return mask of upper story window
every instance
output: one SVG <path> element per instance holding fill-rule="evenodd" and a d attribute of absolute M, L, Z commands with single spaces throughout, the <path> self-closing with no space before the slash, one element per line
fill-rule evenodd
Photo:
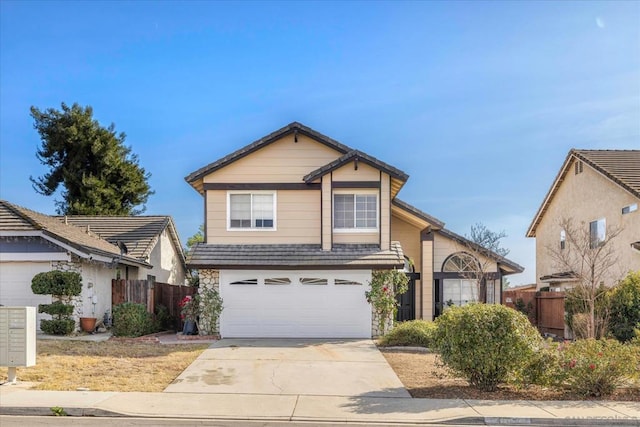
<path fill-rule="evenodd" d="M 560 249 L 565 249 L 566 245 L 566 233 L 564 229 L 562 229 L 560 233 Z"/>
<path fill-rule="evenodd" d="M 636 203 L 632 204 L 631 204 L 622 208 L 622 214 L 628 214 L 634 212 L 638 210 L 638 204 Z"/>
<path fill-rule="evenodd" d="M 376 231 L 378 227 L 378 197 L 376 193 L 334 193 L 333 216 L 333 223 L 334 229 L 340 230 Z"/>
<path fill-rule="evenodd" d="M 589 226 L 590 228 L 590 247 L 595 248 L 601 245 L 605 241 L 606 237 L 606 220 L 603 218 L 590 222 Z"/>
<path fill-rule="evenodd" d="M 276 208 L 276 192 L 230 192 L 228 195 L 228 229 L 233 230 L 275 230 Z"/>
<path fill-rule="evenodd" d="M 583 162 L 578 160 L 575 163 L 575 173 L 576 175 L 583 172 Z"/>

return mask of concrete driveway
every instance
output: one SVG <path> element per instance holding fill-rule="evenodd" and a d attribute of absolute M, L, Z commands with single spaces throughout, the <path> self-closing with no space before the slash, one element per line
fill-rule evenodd
<path fill-rule="evenodd" d="M 289 395 L 405 397 L 411 397 L 396 375 L 371 340 L 322 340 L 300 339 L 222 339 L 206 350 L 171 384 L 163 391 L 172 392 Z"/>

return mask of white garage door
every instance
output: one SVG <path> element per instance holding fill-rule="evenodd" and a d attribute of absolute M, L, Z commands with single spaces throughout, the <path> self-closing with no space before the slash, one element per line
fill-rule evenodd
<path fill-rule="evenodd" d="M 36 274 L 51 270 L 50 262 L 0 262 L 0 304 L 7 306 L 31 306 L 36 307 L 36 313 L 39 304 L 46 304 L 51 303 L 51 296 L 43 295 L 35 295 L 31 290 L 31 280 Z M 39 328 L 41 318 L 51 318 L 47 315 L 37 313 L 37 326 Z"/>
<path fill-rule="evenodd" d="M 224 301 L 220 322 L 221 335 L 226 338 L 239 337 L 330 338 L 371 338 L 371 308 L 365 297 L 365 292 L 369 287 L 371 272 L 367 270 L 344 271 L 255 271 L 221 270 L 220 275 L 220 294 Z"/>

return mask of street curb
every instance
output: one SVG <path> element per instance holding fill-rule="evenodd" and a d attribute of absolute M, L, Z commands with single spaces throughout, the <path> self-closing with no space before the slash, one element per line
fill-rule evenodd
<path fill-rule="evenodd" d="M 594 426 L 633 426 L 640 427 L 640 419 L 622 416 L 617 418 L 579 418 L 575 417 L 561 418 L 530 418 L 508 417 L 467 417 L 444 420 L 406 421 L 385 419 L 380 421 L 364 420 L 357 420 L 333 419 L 324 418 L 297 420 L 305 422 L 360 424 L 367 423 L 372 425 L 381 424 L 413 425 L 417 424 L 460 425 L 515 426 L 556 426 L 571 427 Z M 68 417 L 101 417 L 150 419 L 155 418 L 176 418 L 176 416 L 147 416 L 116 412 L 93 408 L 62 408 Z M 54 416 L 52 409 L 48 407 L 0 407 L 0 415 L 15 416 Z M 229 420 L 266 421 L 295 421 L 297 417 L 285 418 L 276 417 L 272 419 L 256 416 L 238 417 L 217 417 L 200 415 L 196 417 L 177 417 L 185 419 Z"/>
<path fill-rule="evenodd" d="M 470 417 L 460 418 L 436 422 L 439 424 L 465 425 L 512 426 L 528 425 L 533 426 L 558 426 L 571 427 L 594 426 L 640 426 L 640 419 L 629 417 L 621 416 L 614 418 L 601 417 L 599 418 L 580 418 L 576 417 L 558 418 L 495 417 Z"/>

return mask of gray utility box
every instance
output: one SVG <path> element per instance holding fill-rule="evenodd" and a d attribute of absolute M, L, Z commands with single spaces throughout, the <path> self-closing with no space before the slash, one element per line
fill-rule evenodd
<path fill-rule="evenodd" d="M 32 366 L 36 364 L 36 311 L 35 307 L 0 307 L 0 366 L 9 367 L 19 367 Z"/>

